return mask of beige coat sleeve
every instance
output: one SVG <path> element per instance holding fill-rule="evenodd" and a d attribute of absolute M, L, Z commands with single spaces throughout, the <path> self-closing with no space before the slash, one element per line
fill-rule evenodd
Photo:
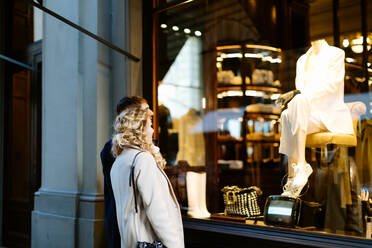
<path fill-rule="evenodd" d="M 151 154 L 147 153 L 143 153 L 138 156 L 135 168 L 135 172 L 138 191 L 142 201 L 143 207 L 155 233 L 165 246 L 169 248 L 173 248 L 184 247 L 183 233 L 182 220 L 178 204 L 173 201 L 166 176 L 157 166 L 155 161 Z"/>

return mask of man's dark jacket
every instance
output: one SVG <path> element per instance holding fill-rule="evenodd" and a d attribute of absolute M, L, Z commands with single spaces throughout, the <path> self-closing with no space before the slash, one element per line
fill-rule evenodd
<path fill-rule="evenodd" d="M 105 220 L 107 235 L 108 240 L 110 248 L 115 248 L 120 247 L 120 235 L 117 221 L 116 208 L 114 196 L 111 183 L 110 172 L 115 159 L 111 152 L 112 142 L 111 138 L 105 145 L 100 154 L 102 164 L 103 168 L 104 180 L 104 204 Z"/>

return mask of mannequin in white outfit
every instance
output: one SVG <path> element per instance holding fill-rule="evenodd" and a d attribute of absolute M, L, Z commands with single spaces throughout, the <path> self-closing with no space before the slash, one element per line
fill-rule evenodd
<path fill-rule="evenodd" d="M 300 195 L 302 188 L 306 185 L 308 178 L 312 172 L 312 167 L 305 161 L 305 153 L 306 135 L 311 133 L 323 131 L 327 130 L 331 132 L 353 134 L 353 129 L 351 115 L 343 100 L 344 84 L 344 76 L 345 72 L 344 65 L 344 51 L 338 48 L 328 45 L 324 39 L 311 42 L 311 48 L 297 60 L 296 79 L 296 89 L 300 90 L 301 94 L 296 95 L 289 103 L 287 109 L 282 112 L 281 117 L 281 136 L 279 152 L 288 156 L 288 179 L 282 195 L 296 197 Z"/>

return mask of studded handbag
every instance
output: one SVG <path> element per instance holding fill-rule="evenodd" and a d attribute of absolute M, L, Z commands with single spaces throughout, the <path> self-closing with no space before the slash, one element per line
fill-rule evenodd
<path fill-rule="evenodd" d="M 261 211 L 258 202 L 258 196 L 262 194 L 262 191 L 258 187 L 254 186 L 247 188 L 240 188 L 237 186 L 226 186 L 221 190 L 223 193 L 223 197 L 224 201 L 225 209 L 224 211 L 225 215 L 234 216 L 245 216 L 243 217 L 254 219 L 261 215 Z"/>

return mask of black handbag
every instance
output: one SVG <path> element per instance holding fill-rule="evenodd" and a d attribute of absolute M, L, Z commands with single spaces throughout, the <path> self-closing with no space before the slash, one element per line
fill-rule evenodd
<path fill-rule="evenodd" d="M 247 218 L 253 219 L 257 218 L 261 215 L 261 211 L 258 202 L 258 196 L 262 194 L 262 191 L 258 187 L 254 186 L 247 188 L 240 188 L 237 186 L 225 186 L 221 191 L 223 192 L 223 196 L 225 208 L 225 215 L 235 216 L 243 216 Z"/>
<path fill-rule="evenodd" d="M 135 221 L 138 217 L 138 209 L 137 204 L 136 189 L 136 185 L 134 179 L 134 165 L 136 157 L 141 153 L 143 152 L 141 151 L 136 154 L 133 160 L 131 167 L 130 177 L 129 184 L 130 187 L 133 186 L 133 192 L 135 203 L 135 215 L 136 213 Z M 166 248 L 160 241 L 156 241 L 156 240 L 152 243 L 141 241 L 137 241 L 136 246 L 136 248 Z M 139 236 L 138 233 L 138 228 L 137 231 L 137 237 Z M 137 227 L 139 226 L 137 225 L 136 225 Z"/>
<path fill-rule="evenodd" d="M 167 248 L 159 241 L 154 241 L 153 243 L 143 242 L 138 241 L 136 247 L 137 248 Z"/>

